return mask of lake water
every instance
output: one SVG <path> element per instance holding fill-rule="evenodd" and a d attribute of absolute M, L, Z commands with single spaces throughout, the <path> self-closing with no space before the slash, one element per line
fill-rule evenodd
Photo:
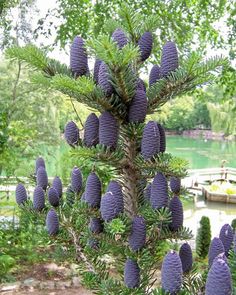
<path fill-rule="evenodd" d="M 228 141 L 216 141 L 200 139 L 195 139 L 179 136 L 169 136 L 167 139 L 167 152 L 169 152 L 176 156 L 183 158 L 189 161 L 189 169 L 207 168 L 220 167 L 222 160 L 226 160 L 226 166 L 236 168 L 236 142 Z"/>

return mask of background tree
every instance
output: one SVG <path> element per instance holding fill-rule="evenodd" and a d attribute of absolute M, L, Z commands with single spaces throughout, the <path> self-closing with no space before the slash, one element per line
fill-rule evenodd
<path fill-rule="evenodd" d="M 196 252 L 199 258 L 206 258 L 208 254 L 209 248 L 211 241 L 211 232 L 210 221 L 208 217 L 204 216 L 203 215 L 200 221 L 200 226 L 197 233 L 196 242 Z"/>

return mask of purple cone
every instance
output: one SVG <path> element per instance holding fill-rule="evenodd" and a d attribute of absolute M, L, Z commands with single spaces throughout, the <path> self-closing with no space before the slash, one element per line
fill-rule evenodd
<path fill-rule="evenodd" d="M 110 182 L 107 188 L 107 192 L 111 192 L 115 197 L 116 198 L 117 206 L 118 213 L 122 213 L 124 210 L 124 205 L 122 189 L 121 185 L 116 181 L 110 181 Z"/>
<path fill-rule="evenodd" d="M 103 62 L 102 62 L 99 68 L 98 82 L 100 86 L 103 91 L 107 96 L 111 96 L 113 92 L 113 87 L 110 81 L 110 78 L 107 65 Z"/>
<path fill-rule="evenodd" d="M 129 122 L 138 123 L 140 123 L 144 121 L 147 113 L 147 100 L 145 91 L 141 90 L 142 89 L 137 89 L 135 96 L 133 98 L 129 107 L 128 118 Z"/>
<path fill-rule="evenodd" d="M 112 37 L 113 41 L 115 41 L 120 49 L 124 47 L 128 42 L 128 39 L 126 35 L 125 34 L 122 29 L 119 28 L 117 29 L 113 32 Z"/>
<path fill-rule="evenodd" d="M 215 260 L 211 267 L 207 277 L 205 293 L 207 295 L 231 295 L 232 293 L 232 279 L 231 275 L 230 270 L 227 264 L 224 260 L 219 258 L 219 259 Z"/>
<path fill-rule="evenodd" d="M 158 127 L 156 122 L 152 121 L 149 121 L 145 126 L 143 132 L 141 144 L 141 153 L 143 156 L 145 160 L 147 160 L 151 158 L 155 155 L 160 152 L 160 135 Z"/>
<path fill-rule="evenodd" d="M 152 34 L 149 32 L 145 32 L 141 37 L 138 42 L 139 50 L 140 48 L 141 57 L 141 61 L 145 61 L 151 54 L 152 50 L 153 42 Z"/>
<path fill-rule="evenodd" d="M 144 191 L 144 195 L 145 199 L 149 202 L 151 197 L 151 186 L 152 186 L 150 182 L 146 187 Z"/>
<path fill-rule="evenodd" d="M 116 148 L 118 140 L 118 134 L 119 128 L 117 120 L 108 112 L 107 111 L 103 113 L 102 113 L 99 118 L 99 143 L 107 147 L 114 148 L 112 149 Z"/>
<path fill-rule="evenodd" d="M 46 223 L 47 230 L 49 235 L 56 235 L 59 231 L 59 221 L 56 211 L 54 209 L 50 209 L 48 213 L 47 212 Z"/>
<path fill-rule="evenodd" d="M 151 86 L 158 81 L 161 77 L 160 67 L 158 65 L 154 65 L 151 70 L 150 72 L 149 79 L 149 87 Z"/>
<path fill-rule="evenodd" d="M 73 74 L 77 77 L 86 74 L 88 70 L 88 62 L 87 53 L 84 45 L 84 41 L 81 37 L 77 36 L 76 36 L 73 41 L 70 51 L 70 67 Z"/>
<path fill-rule="evenodd" d="M 126 261 L 124 269 L 124 282 L 126 286 L 126 287 L 131 288 L 135 288 L 139 286 L 140 280 L 140 269 L 136 261 L 133 260 L 129 258 Z"/>
<path fill-rule="evenodd" d="M 50 204 L 55 207 L 59 206 L 59 196 L 57 190 L 55 188 L 51 187 L 48 191 L 48 199 Z"/>
<path fill-rule="evenodd" d="M 154 178 L 151 187 L 151 191 L 150 202 L 153 209 L 159 209 L 163 207 L 167 207 L 168 203 L 168 187 L 166 177 L 161 173 L 157 173 Z"/>
<path fill-rule="evenodd" d="M 39 167 L 42 167 L 46 169 L 45 162 L 43 158 L 42 157 L 38 157 L 35 163 L 35 174 L 37 174 L 37 171 Z"/>
<path fill-rule="evenodd" d="M 174 251 L 169 251 L 164 258 L 162 265 L 161 272 L 161 281 L 162 287 L 166 292 L 170 292 L 171 294 L 175 294 L 179 291 L 180 291 L 182 283 L 182 272 L 183 274 L 182 268 L 182 264 L 179 255 Z"/>
<path fill-rule="evenodd" d="M 233 244 L 233 231 L 232 227 L 228 224 L 224 224 L 226 225 L 223 225 L 220 231 L 219 237 L 222 242 L 224 246 L 225 251 L 225 255 L 228 256 L 230 250 Z"/>
<path fill-rule="evenodd" d="M 107 192 L 101 199 L 101 204 L 100 208 L 102 219 L 108 222 L 117 217 L 119 213 L 118 211 L 116 198 L 115 197 L 111 192 Z"/>
<path fill-rule="evenodd" d="M 82 175 L 80 169 L 78 167 L 74 167 L 71 173 L 71 185 L 72 189 L 74 192 L 75 193 L 79 193 L 81 191 L 82 185 Z"/>
<path fill-rule="evenodd" d="M 225 252 L 224 246 L 222 242 L 219 238 L 216 237 L 212 239 L 209 249 L 208 256 L 208 264 L 210 268 L 215 258 L 220 254 L 224 252 Z"/>
<path fill-rule="evenodd" d="M 71 121 L 67 123 L 65 127 L 64 136 L 68 144 L 72 146 L 78 145 L 79 135 L 79 130 L 75 122 Z"/>
<path fill-rule="evenodd" d="M 92 233 L 98 234 L 102 232 L 103 230 L 103 224 L 101 219 L 96 217 L 91 217 L 93 218 L 90 218 L 89 228 Z"/>
<path fill-rule="evenodd" d="M 193 260 L 192 251 L 190 245 L 187 243 L 183 243 L 179 251 L 179 256 L 181 260 L 183 272 L 185 273 L 189 272 L 192 268 Z"/>
<path fill-rule="evenodd" d="M 59 198 L 63 197 L 62 196 L 62 183 L 60 177 L 56 176 L 53 180 L 52 185 L 53 188 L 55 188 L 58 194 Z"/>
<path fill-rule="evenodd" d="M 37 186 L 34 191 L 33 198 L 33 208 L 36 210 L 41 211 L 45 206 L 45 197 L 44 190 L 41 188 L 43 187 Z"/>
<path fill-rule="evenodd" d="M 97 85 L 98 83 L 98 81 L 99 69 L 102 62 L 100 59 L 96 59 L 95 61 L 94 70 L 94 77 L 93 75 L 94 79 L 95 83 L 96 82 Z"/>
<path fill-rule="evenodd" d="M 176 70 L 178 67 L 178 54 L 176 46 L 174 42 L 169 41 L 164 45 L 162 50 L 161 65 L 161 75 L 165 77 L 168 76 L 169 73 Z"/>
<path fill-rule="evenodd" d="M 133 218 L 130 236 L 129 237 L 129 244 L 130 248 L 134 251 L 137 251 L 143 248 L 145 244 L 146 240 L 146 224 L 144 218 L 140 216 L 138 216 Z"/>
<path fill-rule="evenodd" d="M 45 191 L 48 185 L 48 178 L 47 173 L 44 167 L 39 167 L 37 171 L 36 179 L 37 185 L 41 187 L 42 187 Z"/>
<path fill-rule="evenodd" d="M 21 183 L 19 183 L 16 188 L 15 193 L 16 201 L 18 205 L 25 204 L 23 203 L 27 201 L 27 193 L 25 188 L 23 184 Z"/>
<path fill-rule="evenodd" d="M 183 226 L 183 208 L 182 203 L 178 196 L 174 196 L 170 201 L 169 205 L 169 209 L 171 213 L 172 221 L 170 224 L 170 228 L 172 231 L 176 231 Z"/>
<path fill-rule="evenodd" d="M 85 146 L 89 147 L 98 145 L 99 139 L 99 120 L 95 113 L 91 113 L 87 118 L 85 123 L 84 130 L 84 142 Z"/>
<path fill-rule="evenodd" d="M 161 124 L 157 123 L 157 125 L 159 130 L 160 136 L 160 152 L 163 152 L 161 153 L 165 152 L 166 148 L 166 137 L 164 128 Z"/>
<path fill-rule="evenodd" d="M 98 208 L 100 207 L 101 197 L 101 182 L 99 178 L 96 174 L 97 173 L 93 172 L 89 174 L 89 175 L 86 182 L 85 195 L 86 196 L 85 199 L 88 204 L 93 208 Z"/>
<path fill-rule="evenodd" d="M 170 187 L 172 192 L 176 194 L 179 194 L 181 186 L 181 182 L 180 178 L 175 177 L 171 177 L 170 180 Z"/>
<path fill-rule="evenodd" d="M 221 259 L 225 261 L 227 264 L 228 262 L 228 260 L 224 252 L 221 253 L 214 258 L 213 262 L 213 264 L 215 260 Z"/>
<path fill-rule="evenodd" d="M 144 82 L 141 78 L 138 78 L 137 85 L 137 89 L 142 90 L 146 93 L 146 86 Z"/>

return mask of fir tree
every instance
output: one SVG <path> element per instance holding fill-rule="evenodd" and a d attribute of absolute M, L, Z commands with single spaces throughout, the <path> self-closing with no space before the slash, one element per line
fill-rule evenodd
<path fill-rule="evenodd" d="M 200 221 L 200 226 L 197 233 L 196 242 L 196 250 L 198 257 L 203 258 L 205 258 L 208 254 L 209 248 L 211 241 L 211 232 L 210 221 L 208 217 L 204 216 L 203 215 Z"/>
<path fill-rule="evenodd" d="M 75 123 L 69 122 L 65 129 L 65 137 L 78 157 L 88 157 L 94 160 L 94 168 L 86 181 L 82 179 L 82 172 L 77 168 L 73 168 L 71 183 L 69 189 L 71 202 L 62 202 L 61 209 L 53 208 L 47 215 L 47 228 L 50 235 L 55 235 L 60 229 L 69 234 L 63 238 L 73 239 L 77 258 L 80 262 L 81 274 L 87 285 L 92 286 L 98 294 L 158 294 L 150 289 L 156 281 L 155 272 L 160 262 L 156 250 L 166 239 L 170 241 L 185 240 L 192 237 L 191 232 L 183 226 L 183 212 L 180 198 L 176 195 L 172 198 L 168 188 L 170 178 L 180 179 L 186 175 L 186 162 L 165 152 L 164 130 L 159 128 L 158 122 L 148 122 L 145 127 L 146 116 L 156 112 L 167 101 L 194 89 L 201 85 L 212 81 L 215 71 L 228 63 L 223 58 L 212 58 L 203 62 L 199 54 L 193 53 L 186 57 L 179 59 L 176 43 L 168 42 L 164 45 L 158 74 L 150 78 L 150 87 L 140 79 L 141 71 L 150 55 L 155 50 L 154 43 L 156 27 L 154 17 L 144 17 L 124 6 L 120 12 L 120 21 L 113 22 L 114 32 L 106 32 L 95 39 L 90 38 L 86 44 L 81 37 L 76 36 L 71 46 L 71 63 L 70 68 L 46 56 L 43 51 L 31 45 L 22 48 L 14 47 L 8 50 L 8 56 L 27 63 L 40 72 L 35 78 L 37 82 L 57 90 L 86 105 L 91 109 L 101 113 L 98 119 L 88 118 L 86 122 L 86 138 L 81 138 Z M 118 183 L 107 188 L 102 186 L 102 182 L 96 174 L 96 168 L 101 162 L 116 171 L 117 179 L 112 179 Z M 39 210 L 44 209 L 44 190 L 47 184 L 46 179 L 43 188 L 37 188 L 42 195 L 38 200 L 36 195 L 33 203 L 41 205 L 35 208 Z M 109 266 L 103 259 L 105 254 L 114 259 L 116 277 L 109 276 Z M 93 77 L 88 68 L 88 52 L 96 59 Z M 144 195 L 147 181 L 152 182 L 150 202 Z M 175 290 L 181 290 L 181 262 L 176 253 L 180 267 L 178 285 Z M 170 269 L 165 267 L 165 278 L 171 277 Z M 167 266 L 175 263 L 170 255 Z M 169 211 L 169 203 L 173 205 Z M 178 208 L 173 207 L 176 202 Z"/>

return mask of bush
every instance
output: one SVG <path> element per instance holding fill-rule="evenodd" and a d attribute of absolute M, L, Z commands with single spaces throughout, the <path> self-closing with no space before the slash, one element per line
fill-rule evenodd
<path fill-rule="evenodd" d="M 211 241 L 211 232 L 210 221 L 208 217 L 204 216 L 203 215 L 200 221 L 200 226 L 197 233 L 196 242 L 196 252 L 199 258 L 204 258 L 207 256 L 209 248 Z"/>

